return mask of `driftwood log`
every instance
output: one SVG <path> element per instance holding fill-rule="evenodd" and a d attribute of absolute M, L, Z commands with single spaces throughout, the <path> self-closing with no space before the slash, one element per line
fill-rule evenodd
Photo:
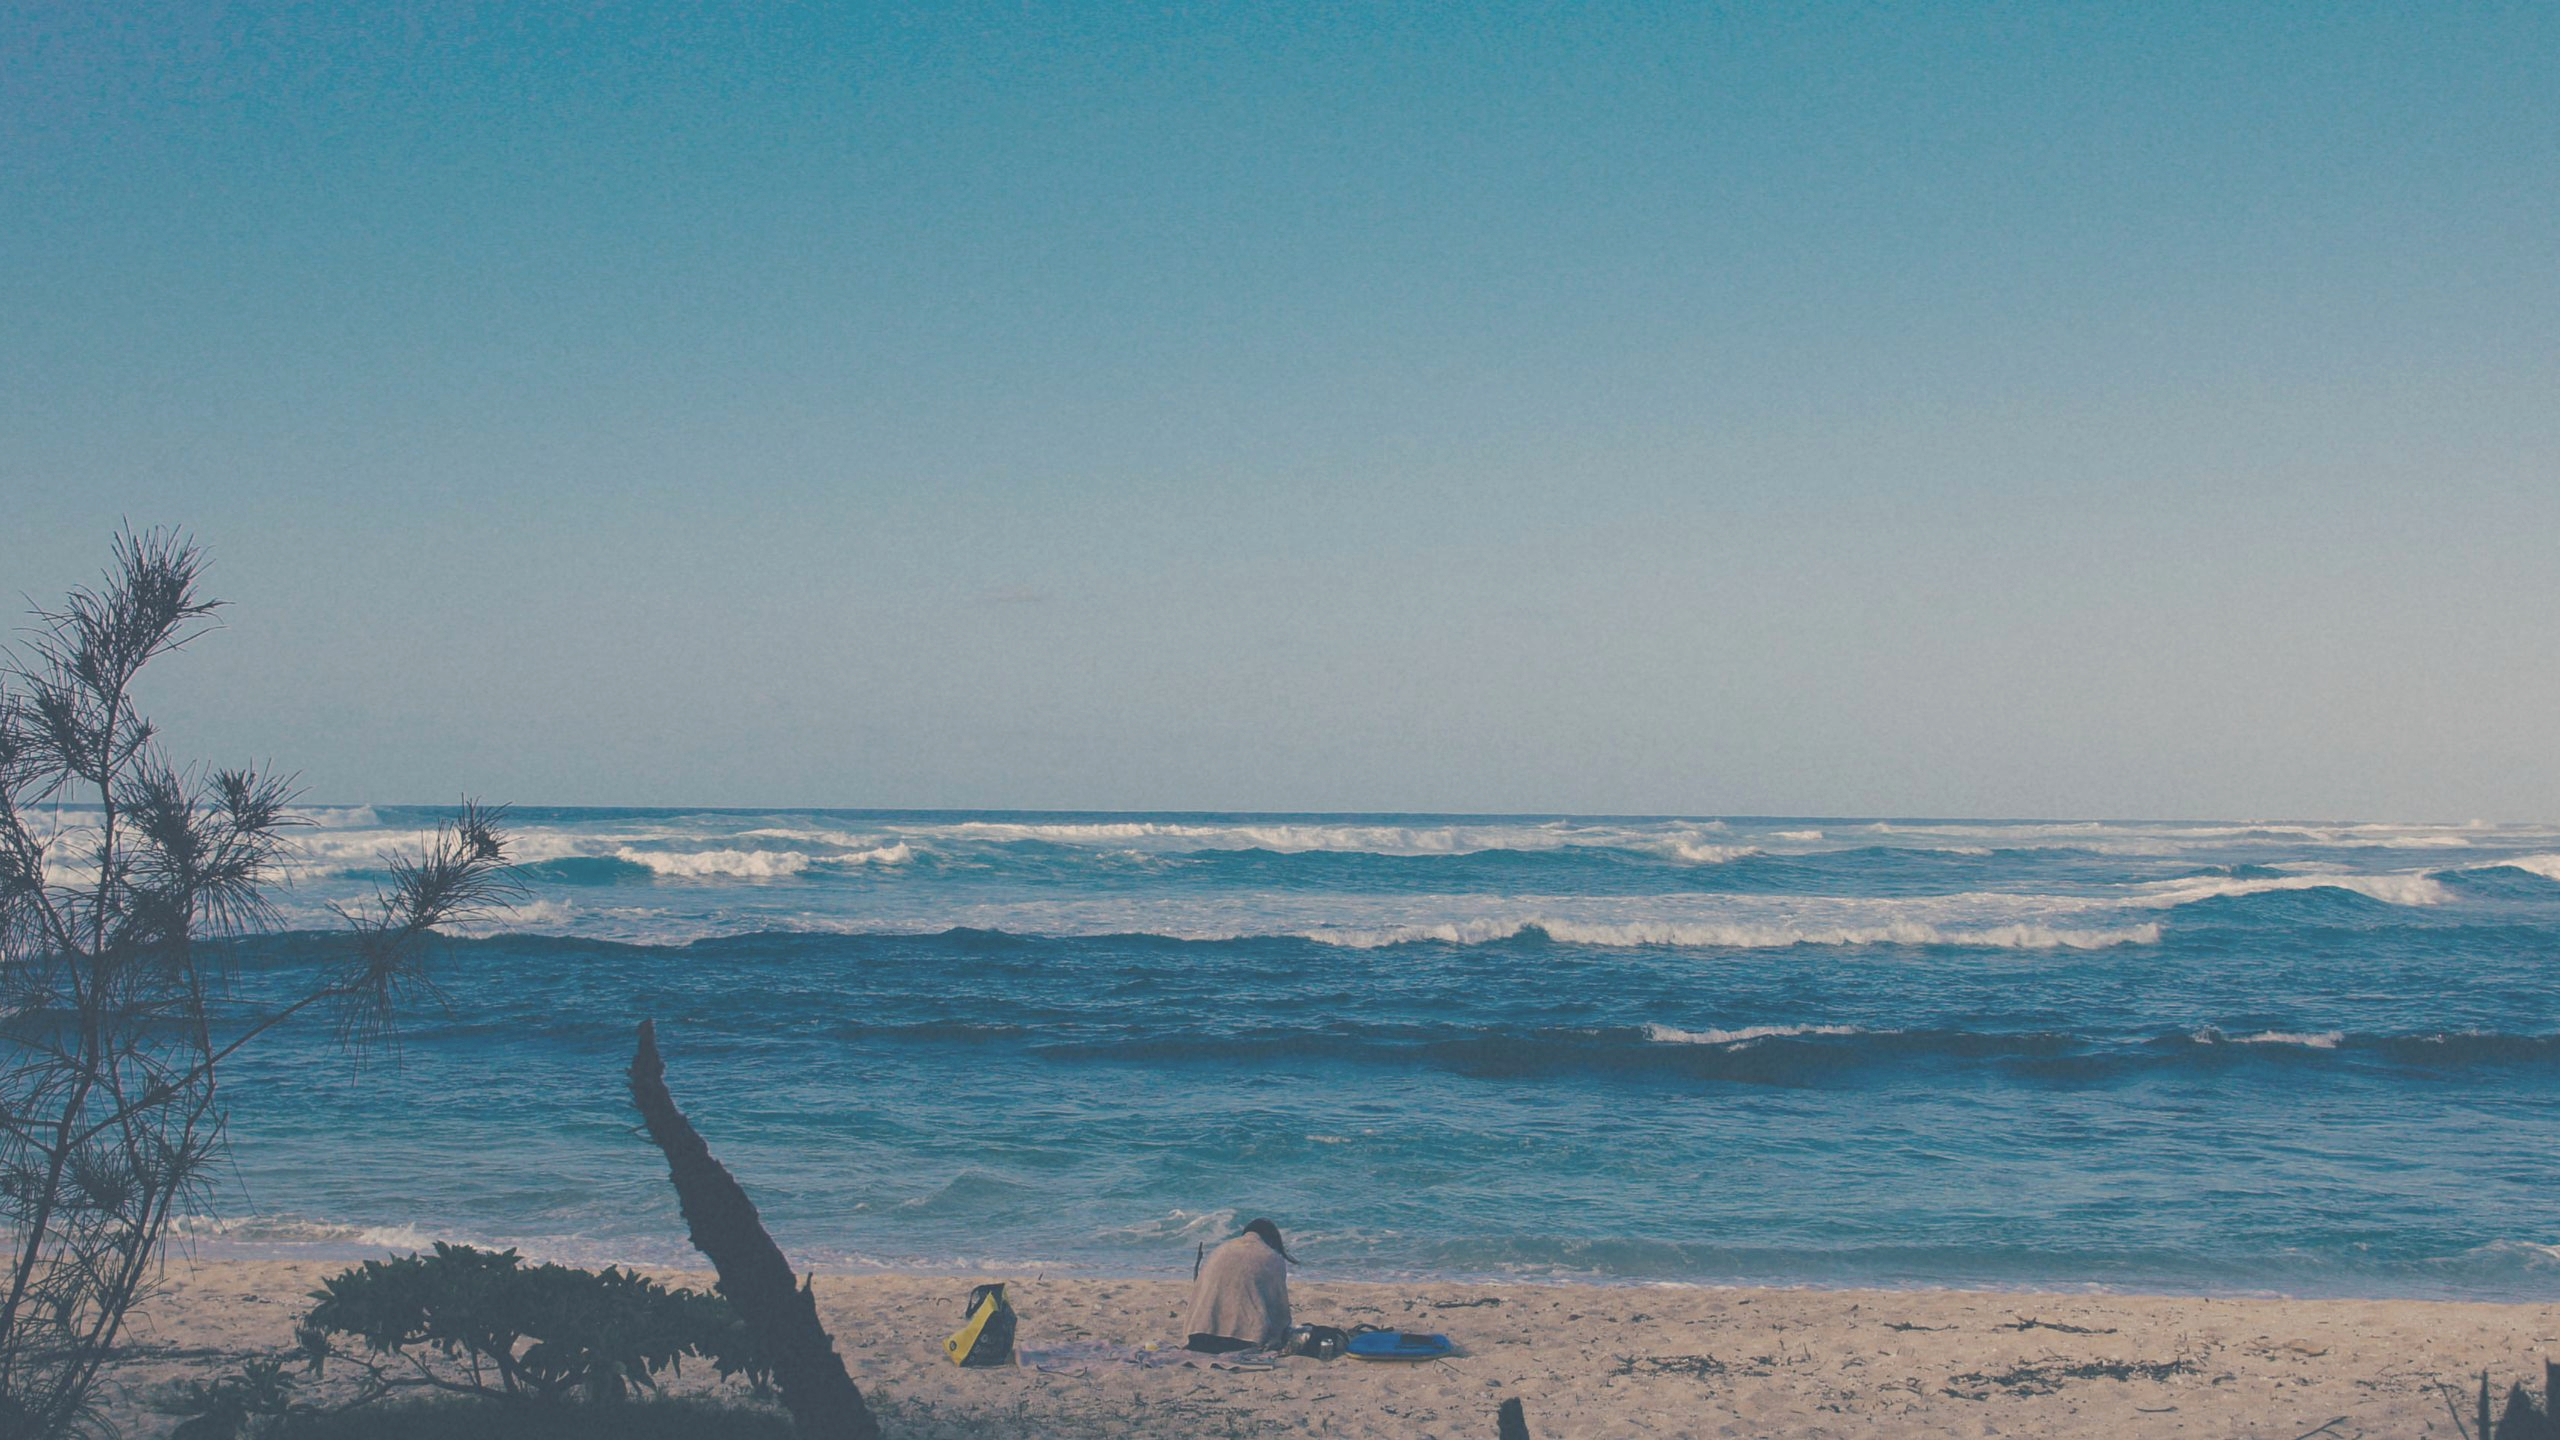
<path fill-rule="evenodd" d="M 664 1066 L 655 1044 L 653 1022 L 642 1021 L 629 1077 L 631 1093 L 648 1133 L 666 1157 L 693 1244 L 714 1263 L 719 1287 L 770 1361 L 783 1404 L 792 1417 L 796 1432 L 807 1440 L 879 1440 L 878 1426 L 818 1318 L 812 1289 L 800 1281 L 763 1224 L 755 1205 L 676 1105 L 664 1081 Z"/>

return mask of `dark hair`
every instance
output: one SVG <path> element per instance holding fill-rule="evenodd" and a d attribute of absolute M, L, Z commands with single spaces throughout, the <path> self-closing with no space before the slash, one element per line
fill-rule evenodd
<path fill-rule="evenodd" d="M 1260 1238 L 1288 1263 L 1295 1263 L 1295 1258 L 1285 1249 L 1279 1229 L 1274 1222 L 1266 1218 L 1257 1218 L 1247 1223 L 1243 1228 L 1243 1232 Z"/>

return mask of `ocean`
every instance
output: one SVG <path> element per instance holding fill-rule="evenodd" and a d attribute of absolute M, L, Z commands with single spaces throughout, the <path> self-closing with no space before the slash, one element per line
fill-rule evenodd
<path fill-rule="evenodd" d="M 353 1256 L 454 1238 L 575 1262 L 699 1263 L 623 1087 L 637 1020 L 655 1019 L 674 1091 L 802 1268 L 1188 1274 L 1196 1251 L 1256 1214 L 1277 1219 L 1310 1276 L 1995 1286 L 2552 1300 L 2560 1273 L 2560 830 L 2508 826 L 584 809 L 521 809 L 508 820 L 527 895 L 515 912 L 446 941 L 395 1052 L 350 1055 L 324 1023 L 282 1029 L 228 1071 L 231 1155 L 180 1234 L 200 1254 Z M 336 954 L 331 906 L 359 903 L 441 812 L 381 805 L 312 810 L 282 907 L 295 932 L 250 946 L 238 973 L 243 1005 L 291 992 Z"/>

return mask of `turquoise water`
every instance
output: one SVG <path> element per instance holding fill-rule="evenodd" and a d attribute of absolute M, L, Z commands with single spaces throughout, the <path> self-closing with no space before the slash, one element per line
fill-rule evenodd
<path fill-rule="evenodd" d="M 2548 1178 L 2560 1145 L 2560 831 L 2458 826 L 524 810 L 512 819 L 529 899 L 508 921 L 453 940 L 438 962 L 449 1007 L 415 1015 L 396 1066 L 351 1063 L 321 1027 L 290 1033 L 232 1073 L 233 1164 L 189 1233 L 205 1251 L 341 1255 L 455 1237 L 581 1261 L 685 1259 L 682 1221 L 621 1089 L 636 1020 L 656 1018 L 675 1090 L 803 1266 L 1188 1272 L 1195 1247 L 1255 1213 L 1279 1218 L 1312 1277 L 1402 1274 L 1757 1282 L 2097 1285 L 2169 1290 L 2560 1297 L 2560 1213 Z M 437 812 L 387 806 L 316 812 L 287 911 L 317 927 Z M 278 994 L 308 972 L 322 941 L 270 944 L 243 971 L 249 992 Z"/>

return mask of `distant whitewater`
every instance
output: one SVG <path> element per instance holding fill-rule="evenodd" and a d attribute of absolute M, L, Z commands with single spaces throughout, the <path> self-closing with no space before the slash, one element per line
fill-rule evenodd
<path fill-rule="evenodd" d="M 1242 1210 L 1281 1216 L 1313 1272 L 1837 1283 L 2016 1284 L 2554 1298 L 2560 1287 L 2545 1157 L 2560 1149 L 2560 829 L 2461 825 L 537 810 L 512 817 L 526 904 L 449 946 L 439 975 L 449 1006 L 417 1016 L 394 1068 L 354 1068 L 314 1029 L 258 1055 L 232 1087 L 239 1176 L 182 1233 L 208 1252 L 357 1253 L 460 1237 L 584 1261 L 681 1259 L 683 1230 L 650 1150 L 632 1139 L 619 1078 L 637 1018 L 659 1019 L 676 1085 L 800 1258 L 825 1267 L 1181 1269 Z M 364 806 L 312 811 L 298 841 L 287 918 L 320 930 L 439 818 L 435 810 Z M 293 938 L 260 946 L 243 977 L 282 994 L 322 952 Z"/>

